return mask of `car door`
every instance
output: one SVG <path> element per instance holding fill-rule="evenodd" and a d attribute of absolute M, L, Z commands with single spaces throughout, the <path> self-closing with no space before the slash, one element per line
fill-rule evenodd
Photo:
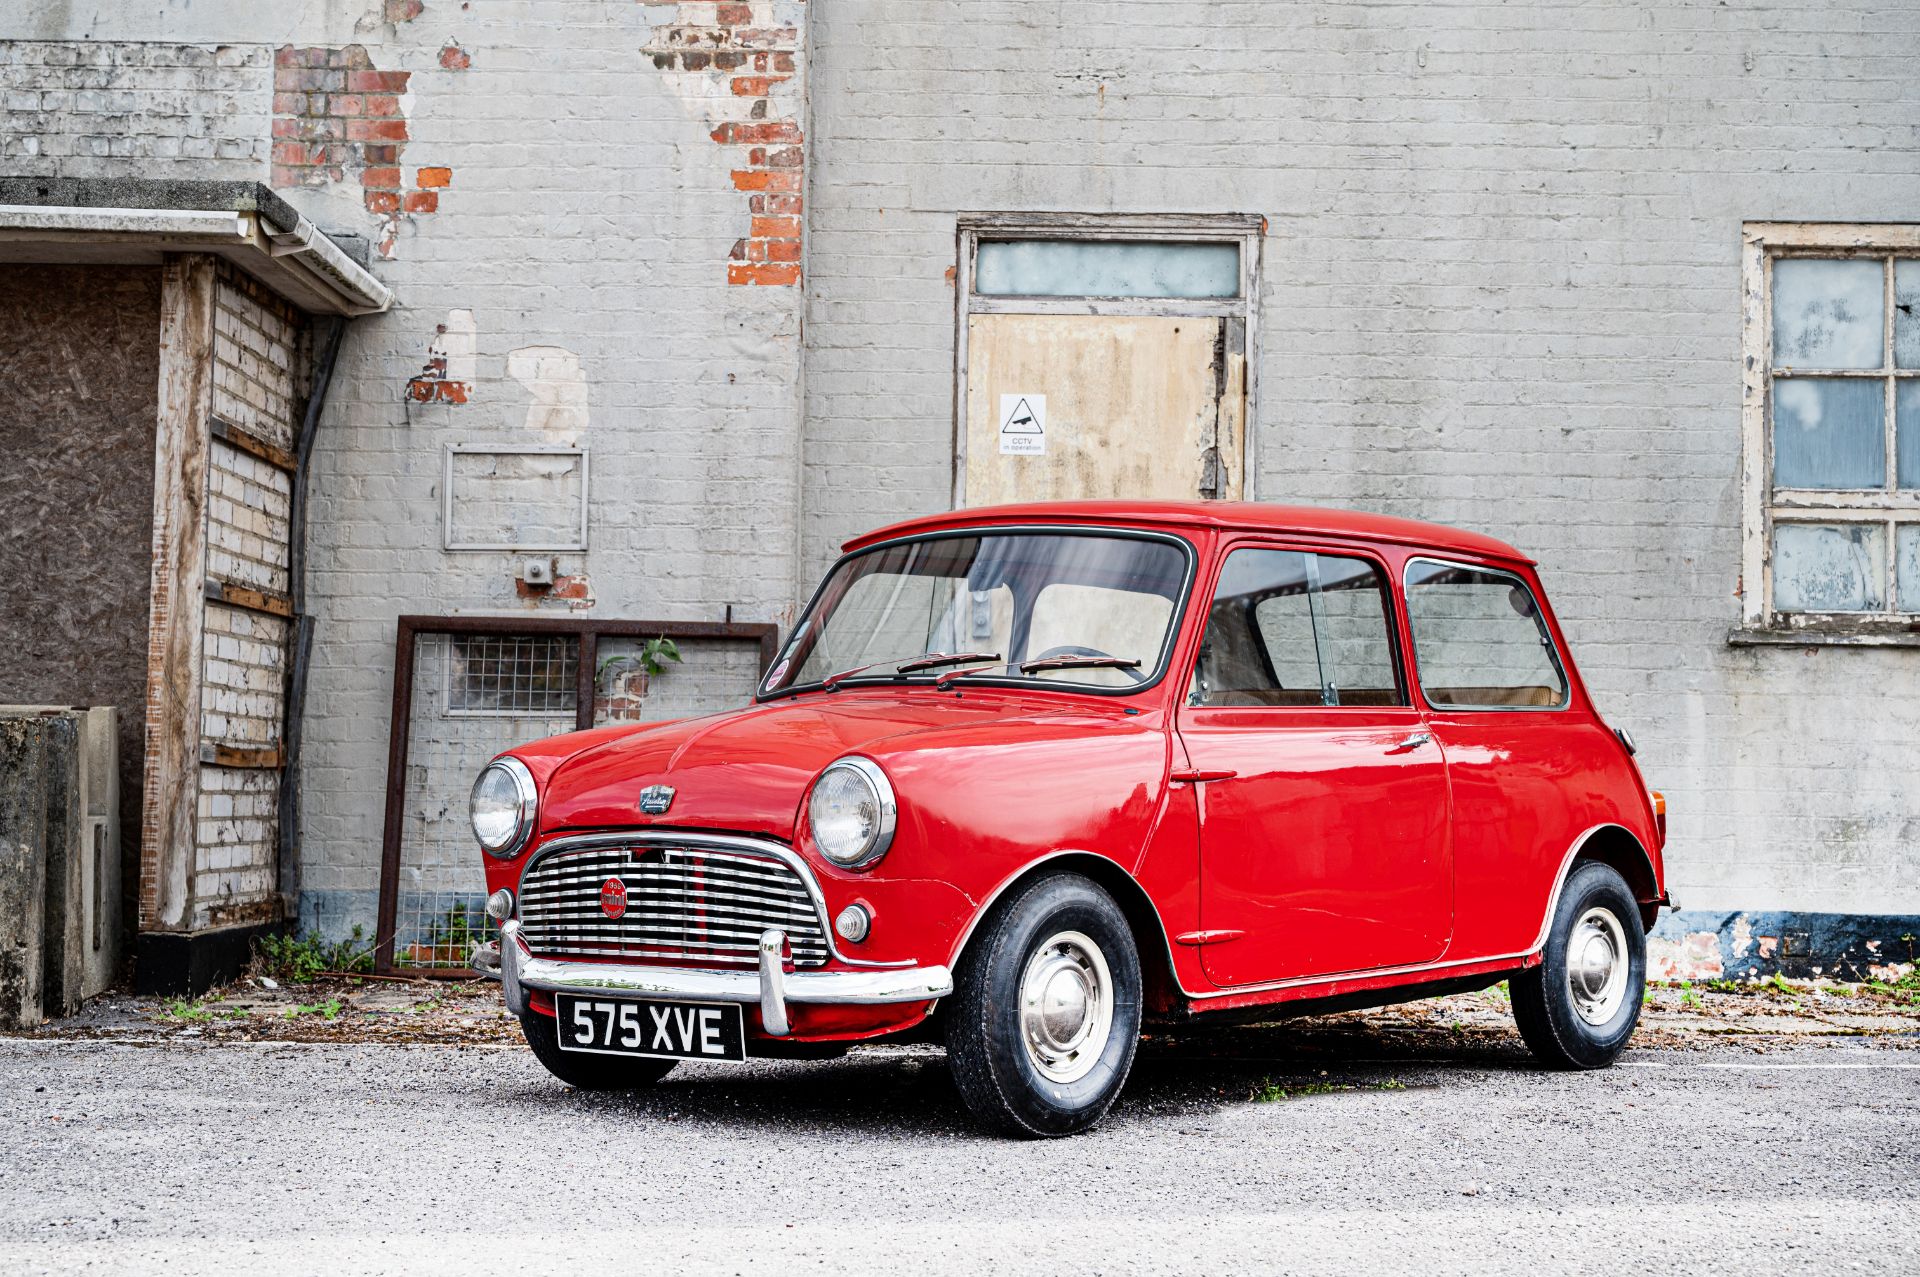
<path fill-rule="evenodd" d="M 1423 962 L 1441 956 L 1451 933 L 1452 897 L 1447 782 L 1443 758 L 1408 693 L 1387 564 L 1367 555 L 1247 541 L 1233 546 L 1222 567 L 1178 729 L 1200 796 L 1202 962 L 1210 980 L 1230 986 Z"/>
<path fill-rule="evenodd" d="M 1585 828 L 1606 810 L 1586 778 L 1603 774 L 1596 750 L 1612 745 L 1581 704 L 1534 582 L 1520 570 L 1420 556 L 1410 559 L 1404 567 L 1404 597 L 1428 728 L 1448 758 L 1458 910 L 1452 956 L 1467 958 L 1524 951 L 1535 943 L 1562 860 Z"/>

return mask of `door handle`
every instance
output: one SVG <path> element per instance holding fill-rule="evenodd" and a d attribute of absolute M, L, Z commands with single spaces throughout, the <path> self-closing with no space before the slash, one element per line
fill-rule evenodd
<path fill-rule="evenodd" d="M 1221 770 L 1175 769 L 1168 775 L 1171 783 L 1195 783 L 1234 779 L 1237 775 L 1237 771 L 1229 770 Z"/>
<path fill-rule="evenodd" d="M 1432 738 L 1429 732 L 1413 732 L 1395 744 L 1388 752 L 1397 753 L 1410 751 L 1431 743 Z"/>

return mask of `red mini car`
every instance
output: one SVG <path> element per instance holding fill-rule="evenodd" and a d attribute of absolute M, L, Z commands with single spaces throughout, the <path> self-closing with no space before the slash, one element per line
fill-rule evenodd
<path fill-rule="evenodd" d="M 525 745 L 491 762 L 474 785 L 473 812 L 501 938 L 478 952 L 543 1064 L 584 1089 L 646 1086 L 683 1060 L 829 1054 L 853 1042 L 930 1036 L 945 1043 L 959 1094 L 980 1122 L 1006 1133 L 1046 1137 L 1086 1130 L 1108 1110 L 1128 1075 L 1143 1020 L 1293 1014 L 1376 1005 L 1509 982 L 1519 1031 L 1542 1062 L 1567 1069 L 1608 1065 L 1634 1031 L 1642 998 L 1646 930 L 1663 904 L 1664 801 L 1642 783 L 1627 735 L 1604 724 L 1589 701 L 1527 557 L 1496 539 L 1397 518 L 1256 504 L 1096 502 L 977 509 L 912 520 L 849 542 L 746 708 L 695 720 L 594 729 Z"/>

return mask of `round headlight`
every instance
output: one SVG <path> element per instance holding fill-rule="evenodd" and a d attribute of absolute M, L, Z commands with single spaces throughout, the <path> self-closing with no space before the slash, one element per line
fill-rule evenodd
<path fill-rule="evenodd" d="M 897 811 L 892 789 L 883 771 L 872 760 L 850 756 L 833 763 L 816 780 L 809 799 L 808 816 L 815 846 L 832 862 L 848 868 L 861 868 L 876 862 L 886 851 L 894 833 Z"/>
<path fill-rule="evenodd" d="M 517 759 L 506 757 L 494 761 L 482 770 L 472 789 L 470 811 L 474 833 L 484 852 L 502 859 L 510 858 L 521 851 L 532 831 L 536 807 L 536 788 L 529 770 Z"/>

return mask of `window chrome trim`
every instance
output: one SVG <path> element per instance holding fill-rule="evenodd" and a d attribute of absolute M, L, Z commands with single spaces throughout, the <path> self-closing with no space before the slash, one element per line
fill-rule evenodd
<path fill-rule="evenodd" d="M 792 656 L 799 637 L 813 618 L 828 583 L 843 565 L 862 556 L 900 545 L 946 539 L 1000 535 L 1082 535 L 1153 541 L 1172 545 L 1186 557 L 1186 568 L 1152 676 L 1127 686 L 1108 687 L 1020 675 L 970 676 L 964 687 L 989 686 L 1107 696 L 1132 696 L 1157 686 L 1166 678 L 1189 609 L 1199 564 L 1197 547 L 1187 538 L 1161 530 L 1099 524 L 1028 524 L 1014 523 L 960 527 L 899 536 L 842 555 L 821 578 L 775 661 L 775 669 Z M 836 684 L 836 688 L 877 685 L 930 686 L 952 671 L 930 671 L 925 677 L 853 676 Z M 757 705 L 822 689 L 823 680 L 766 691 L 764 678 L 753 698 Z"/>
<path fill-rule="evenodd" d="M 521 869 L 521 880 L 548 857 L 570 851 L 637 845 L 682 847 L 726 851 L 778 861 L 797 873 L 821 925 L 831 957 L 849 965 L 880 968 L 902 968 L 914 965 L 913 959 L 882 961 L 846 956 L 837 945 L 826 903 L 811 865 L 793 849 L 772 840 L 735 834 L 683 833 L 658 828 L 560 836 L 542 845 Z"/>
<path fill-rule="evenodd" d="M 1400 590 L 1410 642 L 1409 663 L 1421 699 L 1426 709 L 1439 713 L 1525 712 L 1530 713 L 1562 713 L 1571 710 L 1574 704 L 1573 681 L 1568 672 L 1568 667 L 1538 595 L 1520 575 L 1510 570 L 1471 561 L 1416 555 L 1408 558 L 1402 566 Z M 1462 705 L 1435 702 L 1428 694 L 1418 656 L 1418 644 L 1408 576 L 1416 563 L 1426 563 L 1448 568 L 1459 568 L 1510 579 L 1525 590 L 1534 607 L 1536 622 L 1545 640 L 1544 645 L 1561 681 L 1561 702 L 1556 705 Z"/>

